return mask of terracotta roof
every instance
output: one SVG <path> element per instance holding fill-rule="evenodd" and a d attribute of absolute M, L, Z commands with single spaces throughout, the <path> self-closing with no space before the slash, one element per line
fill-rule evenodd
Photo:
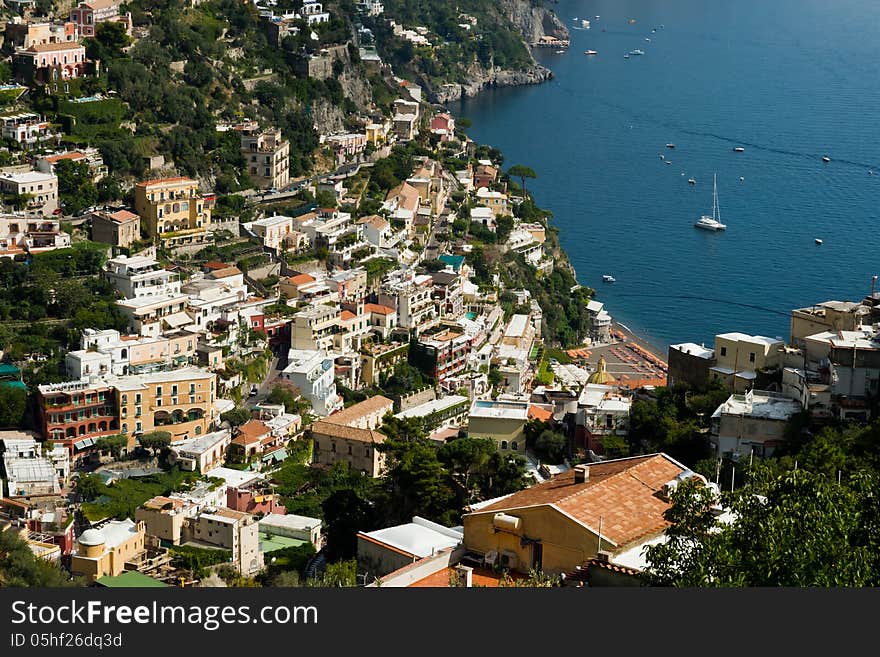
<path fill-rule="evenodd" d="M 183 182 L 193 183 L 195 184 L 198 182 L 188 177 L 171 177 L 167 178 L 154 179 L 138 182 L 136 186 L 145 188 L 148 187 L 172 184 Z"/>
<path fill-rule="evenodd" d="M 45 158 L 47 162 L 53 164 L 59 161 L 66 160 L 75 160 L 84 159 L 85 157 L 83 153 L 74 151 L 76 152 L 72 152 L 49 156 Z"/>
<path fill-rule="evenodd" d="M 49 52 L 55 52 L 83 48 L 82 44 L 75 42 L 61 42 L 57 43 L 35 44 L 27 48 L 26 52 L 38 53 Z"/>
<path fill-rule="evenodd" d="M 386 197 L 386 201 L 396 197 L 400 197 L 399 205 L 404 208 L 415 211 L 418 206 L 420 195 L 417 189 L 404 181 L 397 186 L 390 190 Z"/>
<path fill-rule="evenodd" d="M 446 588 L 450 587 L 450 578 L 455 569 L 447 567 L 440 570 L 410 584 L 409 587 L 425 587 Z M 502 579 L 500 575 L 486 568 L 474 568 L 472 572 L 472 585 L 478 587 L 499 587 Z M 526 579 L 524 575 L 513 572 L 508 573 L 509 578 L 513 580 L 520 579 Z"/>
<path fill-rule="evenodd" d="M 313 276 L 303 273 L 288 278 L 288 283 L 299 286 L 312 282 L 316 280 Z"/>
<path fill-rule="evenodd" d="M 101 9 L 113 6 L 117 6 L 119 4 L 119 0 L 87 0 L 83 2 L 80 5 L 88 7 L 94 10 Z"/>
<path fill-rule="evenodd" d="M 378 215 L 369 215 L 359 219 L 356 223 L 370 225 L 378 230 L 380 230 L 390 225 L 388 221 L 384 218 Z"/>
<path fill-rule="evenodd" d="M 209 261 L 201 266 L 206 269 L 222 269 L 230 267 L 229 264 L 217 261 Z"/>
<path fill-rule="evenodd" d="M 133 220 L 138 220 L 139 216 L 127 210 L 119 210 L 119 211 L 109 214 L 109 218 L 116 222 L 121 223 Z"/>
<path fill-rule="evenodd" d="M 685 467 L 661 453 L 652 455 L 589 464 L 589 479 L 583 483 L 574 483 L 575 470 L 570 470 L 550 480 L 514 494 L 489 506 L 481 508 L 475 514 L 491 513 L 533 506 L 550 505 L 596 531 L 602 518 L 602 536 L 620 547 L 663 530 L 668 524 L 662 515 L 670 505 L 658 495 L 663 485 L 684 471 Z"/>
<path fill-rule="evenodd" d="M 325 422 L 343 425 L 350 425 L 362 417 L 380 410 L 384 407 L 393 406 L 393 401 L 381 395 L 376 395 L 333 414 L 325 418 Z"/>
<path fill-rule="evenodd" d="M 386 438 L 383 434 L 372 430 L 360 429 L 322 420 L 315 422 L 311 425 L 311 430 L 313 434 L 317 434 L 367 443 L 383 443 Z"/>
<path fill-rule="evenodd" d="M 539 406 L 534 405 L 530 405 L 528 411 L 528 419 L 536 419 L 544 421 L 549 421 L 552 417 L 552 412 Z"/>
<path fill-rule="evenodd" d="M 249 445 L 261 441 L 267 434 L 271 433 L 270 427 L 260 420 L 252 419 L 238 427 L 238 434 L 232 442 L 241 445 Z"/>
<path fill-rule="evenodd" d="M 216 269 L 211 272 L 210 277 L 215 280 L 232 276 L 238 275 L 242 273 L 236 266 L 230 266 L 223 269 Z"/>
<path fill-rule="evenodd" d="M 160 510 L 169 509 L 167 510 L 177 509 L 183 506 L 185 502 L 183 499 L 162 496 L 158 496 L 144 502 L 142 506 L 146 509 L 156 510 Z"/>
<path fill-rule="evenodd" d="M 364 305 L 364 313 L 374 313 L 386 315 L 391 314 L 396 314 L 396 311 L 392 308 L 378 304 L 368 303 Z"/>
<path fill-rule="evenodd" d="M 356 318 L 356 315 L 350 311 L 346 310 L 342 310 L 340 314 L 340 320 L 345 321 L 347 321 Z"/>

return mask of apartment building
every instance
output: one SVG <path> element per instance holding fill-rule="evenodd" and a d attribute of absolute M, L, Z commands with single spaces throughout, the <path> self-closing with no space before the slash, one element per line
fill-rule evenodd
<path fill-rule="evenodd" d="M 414 331 L 425 330 L 428 326 L 428 321 L 437 317 L 434 300 L 432 296 L 433 290 L 432 284 L 433 280 L 430 275 L 407 275 L 401 278 L 392 278 L 383 283 L 378 299 L 379 304 L 395 308 L 397 315 L 397 326 Z"/>
<path fill-rule="evenodd" d="M 185 440 L 207 434 L 218 418 L 215 407 L 216 393 L 216 377 L 215 373 L 189 367 L 171 371 L 107 378 L 107 382 L 116 390 L 119 407 L 119 425 L 122 433 L 138 436 L 158 429 L 172 433 L 172 441 Z"/>
<path fill-rule="evenodd" d="M 98 330 L 86 328 L 83 332 L 80 349 L 69 352 L 65 357 L 65 363 L 68 374 L 76 378 L 87 379 L 91 376 L 109 374 L 120 376 L 172 369 L 193 364 L 197 360 L 199 334 L 187 331 L 172 331 L 157 337 L 149 337 L 134 335 L 123 335 L 114 329 Z"/>
<path fill-rule="evenodd" d="M 38 157 L 35 161 L 34 165 L 36 169 L 45 173 L 55 173 L 55 169 L 57 164 L 62 161 L 69 161 L 86 164 L 89 170 L 90 178 L 93 183 L 97 183 L 108 175 L 108 169 L 104 162 L 99 150 L 95 148 L 84 148 L 83 150 L 71 151 Z"/>
<path fill-rule="evenodd" d="M 717 457 L 730 456 L 735 453 L 742 457 L 748 457 L 753 454 L 760 457 L 771 456 L 775 448 L 784 442 L 786 428 L 791 417 L 802 410 L 800 403 L 784 395 L 777 393 L 750 389 L 744 394 L 733 394 L 714 411 L 711 420 L 709 442 Z"/>
<path fill-rule="evenodd" d="M 26 197 L 26 210 L 44 215 L 52 215 L 59 209 L 58 180 L 54 174 L 48 174 L 34 171 L 19 173 L 6 173 L 0 174 L 0 192 L 10 195 Z"/>
<path fill-rule="evenodd" d="M 459 330 L 446 329 L 428 336 L 423 335 L 418 339 L 417 347 L 424 352 L 433 366 L 429 374 L 441 386 L 445 384 L 449 378 L 457 376 L 467 369 L 468 358 L 471 352 L 473 341 L 471 336 Z"/>
<path fill-rule="evenodd" d="M 334 304 L 313 306 L 293 316 L 291 324 L 291 348 L 299 350 L 331 349 L 333 345 L 334 335 L 339 332 L 339 324 L 340 312 L 338 306 Z"/>
<path fill-rule="evenodd" d="M 781 340 L 762 336 L 753 336 L 737 332 L 731 332 L 715 336 L 715 363 L 710 369 L 710 379 L 718 382 L 735 391 L 744 391 L 753 387 L 758 371 L 779 367 L 784 344 Z"/>
<path fill-rule="evenodd" d="M 13 256 L 27 252 L 37 252 L 67 247 L 71 245 L 71 235 L 60 230 L 60 220 L 39 215 L 11 214 L 2 214 L 0 218 L 0 256 Z"/>
<path fill-rule="evenodd" d="M 50 124 L 43 116 L 30 112 L 7 112 L 0 115 L 0 133 L 4 139 L 16 142 L 22 148 L 29 148 L 53 139 L 56 135 L 52 132 Z"/>
<path fill-rule="evenodd" d="M 79 40 L 79 33 L 75 24 L 71 22 L 59 23 L 24 21 L 20 18 L 14 17 L 11 22 L 7 23 L 4 32 L 4 44 L 17 49 L 26 49 L 34 45 L 40 45 L 54 43 L 75 42 Z"/>
<path fill-rule="evenodd" d="M 211 225 L 211 211 L 214 201 L 213 196 L 201 194 L 198 181 L 183 177 L 173 177 L 139 182 L 135 187 L 135 210 L 146 223 L 149 237 L 170 240 L 172 244 L 184 243 L 204 234 Z"/>
<path fill-rule="evenodd" d="M 475 400 L 471 406 L 468 419 L 468 436 L 476 438 L 489 438 L 496 442 L 499 452 L 503 453 L 512 452 L 523 454 L 526 448 L 524 429 L 528 416 L 529 402 L 511 401 Z"/>
<path fill-rule="evenodd" d="M 311 426 L 311 434 L 313 441 L 313 464 L 329 467 L 339 462 L 346 462 L 352 468 L 374 478 L 380 476 L 384 467 L 385 455 L 378 448 L 385 440 L 385 435 L 374 430 L 352 427 L 328 421 L 316 421 Z"/>
<path fill-rule="evenodd" d="M 108 260 L 103 275 L 127 299 L 132 299 L 146 297 L 160 297 L 181 294 L 181 285 L 179 275 L 165 269 L 153 258 L 141 256 L 127 256 L 123 255 Z"/>
<path fill-rule="evenodd" d="M 195 517 L 186 520 L 183 529 L 184 542 L 193 541 L 199 543 L 206 543 L 231 552 L 233 564 L 242 575 L 251 576 L 263 568 L 263 556 L 259 546 L 259 525 L 255 518 L 250 514 L 226 508 L 207 509 Z"/>
<path fill-rule="evenodd" d="M 112 520 L 98 529 L 88 529 L 79 536 L 76 543 L 76 552 L 71 558 L 70 570 L 73 574 L 85 577 L 90 583 L 104 576 L 117 576 L 124 572 L 126 563 L 133 561 L 145 552 L 145 523 L 126 520 Z"/>
<path fill-rule="evenodd" d="M 94 445 L 94 439 L 120 433 L 118 402 L 113 387 L 102 381 L 91 382 L 77 381 L 46 384 L 37 386 L 36 404 L 38 411 L 39 431 L 44 438 L 67 448 L 74 462 L 79 461 L 87 450 Z"/>
<path fill-rule="evenodd" d="M 251 222 L 246 226 L 250 230 L 262 240 L 264 246 L 273 250 L 277 253 L 280 253 L 286 249 L 286 240 L 293 232 L 293 218 L 281 215 L 276 215 Z"/>
<path fill-rule="evenodd" d="M 232 439 L 230 431 L 224 429 L 171 445 L 170 450 L 171 454 L 170 459 L 172 463 L 178 464 L 181 469 L 187 471 L 193 471 L 206 474 L 215 468 L 222 466 L 225 460 L 226 451 Z"/>
<path fill-rule="evenodd" d="M 243 132 L 241 136 L 241 152 L 247 164 L 247 170 L 254 185 L 259 188 L 266 189 L 281 189 L 289 184 L 289 158 L 290 146 L 289 141 L 283 139 L 279 129 L 269 129 L 261 132 L 251 131 Z"/>

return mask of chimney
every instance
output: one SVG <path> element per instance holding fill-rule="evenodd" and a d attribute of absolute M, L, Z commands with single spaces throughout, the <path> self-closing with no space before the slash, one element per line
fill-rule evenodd
<path fill-rule="evenodd" d="M 589 466 L 583 464 L 574 466 L 574 483 L 579 484 L 584 483 L 589 480 Z"/>
<path fill-rule="evenodd" d="M 460 564 L 454 567 L 459 579 L 460 585 L 464 587 L 473 587 L 473 582 L 472 575 L 473 571 L 473 567 L 465 566 Z"/>

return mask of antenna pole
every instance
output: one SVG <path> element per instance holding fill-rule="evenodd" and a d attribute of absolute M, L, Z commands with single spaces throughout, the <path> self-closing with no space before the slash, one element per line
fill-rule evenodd
<path fill-rule="evenodd" d="M 735 466 L 732 466 L 731 479 L 731 492 L 733 492 L 735 484 Z"/>
<path fill-rule="evenodd" d="M 602 521 L 603 519 L 601 515 L 599 518 L 598 543 L 597 552 L 602 550 L 602 546 L 601 548 L 602 532 Z"/>

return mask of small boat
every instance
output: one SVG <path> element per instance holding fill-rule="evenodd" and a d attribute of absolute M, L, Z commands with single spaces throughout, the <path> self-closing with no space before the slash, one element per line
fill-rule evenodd
<path fill-rule="evenodd" d="M 743 182 L 744 180 L 744 176 L 740 176 L 740 181 Z"/>
<path fill-rule="evenodd" d="M 744 152 L 744 147 L 742 147 L 736 146 L 738 147 L 734 147 L 733 150 L 735 152 Z"/>
<path fill-rule="evenodd" d="M 822 161 L 826 163 L 829 163 L 831 160 L 829 156 L 826 155 L 822 157 Z"/>
<path fill-rule="evenodd" d="M 644 55 L 644 51 L 640 50 L 641 49 L 637 49 L 630 51 L 629 55 L 639 56 Z"/>
<path fill-rule="evenodd" d="M 671 165 L 672 163 L 671 161 L 667 160 L 664 162 L 668 165 Z"/>
<path fill-rule="evenodd" d="M 651 39 L 647 37 L 645 37 L 645 41 L 647 42 L 651 42 Z"/>
<path fill-rule="evenodd" d="M 636 19 L 629 19 L 628 22 L 630 24 L 634 24 L 636 23 Z"/>
<path fill-rule="evenodd" d="M 583 53 L 586 55 L 590 55 L 590 56 L 599 54 L 598 53 L 598 52 L 594 50 L 587 50 Z"/>
<path fill-rule="evenodd" d="M 557 50 L 556 49 L 555 54 L 564 54 L 565 52 L 565 50 Z"/>
<path fill-rule="evenodd" d="M 667 143 L 666 146 L 666 147 L 670 149 L 674 149 L 675 148 L 675 144 L 671 143 Z"/>
<path fill-rule="evenodd" d="M 713 212 L 711 217 L 704 215 L 693 225 L 696 227 L 704 230 L 715 231 L 721 231 L 726 230 L 726 225 L 720 222 L 720 208 L 718 204 L 717 191 L 717 175 L 713 177 L 714 181 L 713 190 Z"/>
<path fill-rule="evenodd" d="M 590 27 L 590 21 L 588 20 L 582 20 L 581 23 L 581 27 L 585 29 L 589 29 Z"/>
<path fill-rule="evenodd" d="M 696 184 L 696 180 L 693 178 L 689 178 L 688 181 L 689 184 L 694 185 Z"/>
<path fill-rule="evenodd" d="M 603 282 L 610 283 L 614 283 L 616 280 L 613 276 L 606 274 L 602 276 L 602 278 Z"/>
<path fill-rule="evenodd" d="M 874 174 L 873 170 L 869 170 L 868 173 L 870 175 L 874 175 Z"/>
<path fill-rule="evenodd" d="M 661 154 L 660 153 L 659 157 L 661 160 L 665 160 L 665 155 Z"/>
<path fill-rule="evenodd" d="M 817 245 L 819 245 L 823 244 L 823 240 L 819 238 L 815 238 L 815 240 L 814 240 Z"/>
<path fill-rule="evenodd" d="M 652 33 L 657 33 L 655 32 L 657 31 L 655 27 L 654 29 L 652 29 L 651 33 L 654 34 Z"/>
<path fill-rule="evenodd" d="M 630 57 L 630 55 L 628 54 L 624 54 L 624 59 L 629 59 Z"/>

